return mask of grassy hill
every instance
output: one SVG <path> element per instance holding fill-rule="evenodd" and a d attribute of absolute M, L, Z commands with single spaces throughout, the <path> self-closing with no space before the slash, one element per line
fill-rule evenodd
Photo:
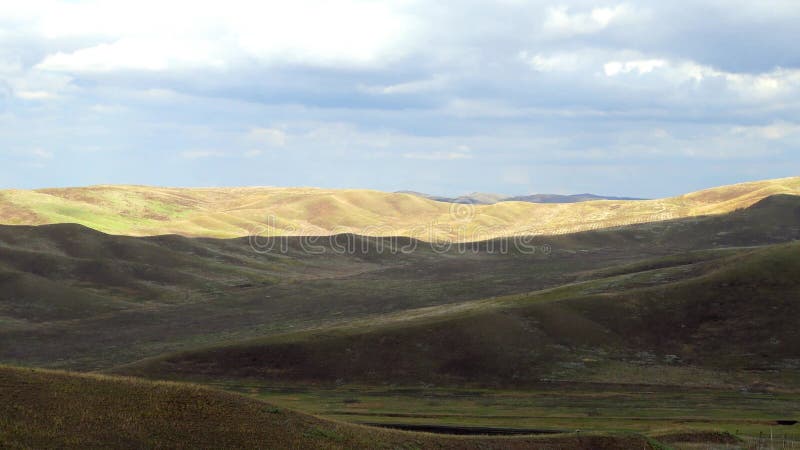
<path fill-rule="evenodd" d="M 320 419 L 241 396 L 186 384 L 149 382 L 133 379 L 5 367 L 0 368 L 0 448 L 212 448 L 325 449 L 385 449 L 408 448 L 471 449 L 599 449 L 654 448 L 649 439 L 633 434 L 618 435 L 585 433 L 578 438 L 574 434 L 539 437 L 457 437 L 386 430 Z"/>
<path fill-rule="evenodd" d="M 606 277 L 532 293 L 404 312 L 377 320 L 356 321 L 347 325 L 294 333 L 161 357 L 121 369 L 125 373 L 158 378 L 255 379 L 261 380 L 411 385 L 520 387 L 534 385 L 545 380 L 571 380 L 686 385 L 753 383 L 766 372 L 796 374 L 800 357 L 800 333 L 795 320 L 800 314 L 800 243 L 791 243 L 733 253 L 692 254 L 648 261 L 604 272 Z M 694 368 L 728 375 L 698 378 Z"/>
<path fill-rule="evenodd" d="M 528 243 L 536 252 L 520 252 L 510 243 L 504 253 L 500 242 L 492 241 L 437 252 L 428 244 L 407 239 L 336 236 L 350 239 L 356 252 L 339 252 L 328 238 L 313 243 L 323 252 L 309 252 L 302 238 L 286 238 L 285 251 L 255 252 L 247 238 L 229 239 L 189 238 L 178 236 L 136 237 L 108 235 L 78 225 L 0 226 L 0 345 L 0 360 L 8 363 L 85 370 L 102 369 L 169 352 L 370 318 L 414 309 L 456 304 L 484 298 L 535 291 L 570 283 L 604 278 L 638 261 L 662 257 L 652 264 L 657 268 L 669 254 L 680 261 L 713 258 L 743 250 L 738 248 L 800 240 L 800 196 L 773 196 L 748 208 L 724 215 L 667 221 L 573 234 L 537 238 Z M 416 244 L 414 251 L 392 253 L 391 249 Z"/>
<path fill-rule="evenodd" d="M 747 207 L 768 196 L 780 194 L 800 194 L 800 178 L 787 178 L 720 187 L 672 198 L 642 201 L 607 200 L 567 204 L 536 204 L 524 202 L 503 202 L 491 205 L 462 205 L 439 202 L 410 194 L 360 190 L 333 190 L 309 188 L 167 188 L 136 186 L 97 186 L 76 188 L 0 191 L 0 224 L 35 225 L 61 223 L 77 223 L 106 233 L 139 236 L 167 234 L 227 238 L 256 234 L 279 235 L 323 235 L 346 233 L 374 236 L 405 236 L 427 240 L 444 239 L 460 241 L 472 241 L 519 234 L 562 234 L 607 227 L 724 213 Z"/>
<path fill-rule="evenodd" d="M 616 436 L 592 435 L 593 441 L 575 441 L 575 436 L 514 440 L 457 440 L 359 427 L 290 412 L 295 408 L 338 419 L 406 425 L 467 425 L 670 433 L 672 427 L 713 427 L 757 437 L 782 419 L 794 419 L 800 399 L 800 337 L 796 328 L 800 280 L 800 196 L 783 194 L 795 179 L 694 193 L 668 202 L 698 216 L 655 215 L 644 223 L 602 222 L 630 206 L 605 202 L 586 202 L 582 226 L 603 223 L 603 228 L 514 240 L 496 239 L 443 247 L 406 237 L 375 237 L 344 234 L 322 238 L 284 237 L 269 251 L 247 238 L 111 235 L 78 224 L 0 225 L 0 361 L 7 364 L 115 372 L 160 379 L 200 381 L 274 401 L 275 406 L 193 386 L 7 368 L 0 369 L 0 447 L 177 446 L 181 441 L 208 447 L 252 447 L 258 438 L 290 448 L 363 448 L 378 443 L 388 448 L 484 448 L 535 445 L 547 448 L 636 448 L 644 441 L 618 441 Z M 207 191 L 193 204 L 187 191 L 179 190 L 191 220 L 212 195 Z M 132 214 L 108 213 L 108 223 L 127 226 Z M 544 221 L 553 224 L 576 212 L 560 204 L 560 212 Z M 518 220 L 507 210 L 488 210 L 497 220 Z M 337 216 L 324 208 L 305 215 L 315 220 Z M 220 230 L 234 222 L 209 221 L 203 230 Z M 172 223 L 163 210 L 148 227 Z M 280 204 L 297 214 L 297 198 Z M 352 244 L 351 251 L 339 251 L 342 241 Z M 233 198 L 219 193 L 218 206 Z M 129 192 L 117 200 L 131 203 Z M 105 196 L 116 188 L 99 188 Z M 671 437 L 686 439 L 679 429 Z"/>

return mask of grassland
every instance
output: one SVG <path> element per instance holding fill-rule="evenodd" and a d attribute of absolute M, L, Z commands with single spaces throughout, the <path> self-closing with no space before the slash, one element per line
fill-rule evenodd
<path fill-rule="evenodd" d="M 282 411 L 297 409 L 334 419 L 330 422 L 291 412 L 291 420 L 312 420 L 322 431 L 350 426 L 336 421 L 491 426 L 641 432 L 677 437 L 687 429 L 720 429 L 749 436 L 764 435 L 777 419 L 796 419 L 800 382 L 798 318 L 800 288 L 800 196 L 763 194 L 786 191 L 794 179 L 696 193 L 676 202 L 700 215 L 572 233 L 534 236 L 523 249 L 497 239 L 444 248 L 410 238 L 338 235 L 331 239 L 280 238 L 279 246 L 265 251 L 246 238 L 204 238 L 173 235 L 139 237 L 108 234 L 77 224 L 0 226 L 0 363 L 112 373 L 208 384 L 265 400 Z M 135 402 L 160 412 L 170 409 L 152 391 L 185 405 L 159 389 L 200 389 L 193 386 L 4 369 L 12 387 L 67 384 L 70 396 L 98 382 L 117 387 L 100 388 L 89 410 L 56 409 L 39 417 L 23 403 L 70 402 L 72 397 L 36 388 L 12 400 L 0 416 L 14 419 L 2 443 L 26 446 L 68 438 L 56 432 L 25 442 L 25 424 L 57 419 L 68 430 L 95 440 L 62 442 L 99 446 L 105 440 L 121 447 L 126 443 L 79 428 L 83 416 L 97 428 L 108 425 L 99 418 L 103 396 L 117 395 L 119 386 L 135 386 L 132 403 L 113 407 L 135 414 Z M 111 188 L 101 187 L 87 199 L 74 190 L 57 191 L 71 201 L 104 204 L 92 219 L 107 217 L 125 235 L 129 218 L 142 216 L 152 227 L 200 213 L 213 191 L 221 204 L 237 196 L 214 190 L 197 194 L 182 190 L 143 200 L 125 191 L 106 204 L 99 200 Z M 135 446 L 172 446 L 169 435 L 184 436 L 188 431 L 165 427 L 164 442 L 126 432 L 158 426 L 142 418 L 119 415 L 120 423 L 136 423 L 118 433 Z M 323 433 L 311 440 L 289 441 L 290 445 L 359 448 L 367 435 L 335 431 L 332 445 Z M 222 396 L 234 403 L 255 401 L 201 389 L 202 395 Z M 339 239 L 351 240 L 355 251 L 337 252 Z M 130 215 L 107 205 L 130 202 Z M 203 233 L 227 227 L 211 220 Z M 304 439 L 304 429 L 290 427 L 296 439 Z M 387 448 L 407 445 L 389 438 Z M 296 209 L 295 200 L 287 200 L 279 204 Z M 418 441 L 417 447 L 428 448 L 433 441 Z M 188 221 L 183 234 L 195 233 Z M 160 203 L 159 211 L 141 212 Z M 251 441 L 231 441 L 232 448 Z M 718 211 L 701 205 L 722 205 Z"/>
<path fill-rule="evenodd" d="M 408 310 L 348 321 L 345 326 L 331 326 L 151 359 L 116 370 L 141 376 L 199 381 L 263 398 L 280 405 L 348 421 L 371 422 L 660 432 L 672 428 L 719 429 L 751 437 L 765 436 L 781 417 L 796 421 L 798 377 L 796 346 L 799 247 L 796 243 L 761 247 L 720 247 L 659 257 L 579 273 L 574 282 L 535 292 Z M 777 198 L 727 218 L 730 235 L 751 243 L 753 214 L 767 213 L 776 219 L 794 199 Z M 695 244 L 682 238 L 686 226 L 673 225 L 682 232 L 658 229 L 676 247 Z M 574 240 L 594 240 L 594 235 L 565 237 L 562 245 Z M 714 229 L 703 221 L 696 225 L 707 231 Z M 793 427 L 779 431 L 795 437 Z M 643 229 L 619 231 L 638 235 Z M 749 232 L 736 235 L 739 228 Z"/>
<path fill-rule="evenodd" d="M 777 392 L 741 392 L 737 390 L 694 388 L 682 386 L 637 386 L 618 384 L 551 383 L 524 390 L 503 390 L 480 388 L 415 387 L 360 385 L 330 386 L 268 383 L 254 381 L 238 384 L 231 381 L 218 383 L 213 386 L 259 398 L 282 407 L 307 411 L 317 415 L 345 421 L 369 423 L 440 424 L 447 425 L 596 431 L 607 430 L 653 434 L 671 430 L 721 430 L 740 436 L 768 435 L 770 430 L 800 441 L 800 430 L 795 426 L 777 426 L 777 420 L 795 418 L 800 402 L 799 393 Z"/>
<path fill-rule="evenodd" d="M 237 395 L 186 384 L 149 382 L 131 379 L 5 367 L 0 368 L 0 446 L 7 448 L 256 448 L 283 449 L 403 449 L 426 448 L 455 449 L 538 449 L 602 449 L 651 448 L 650 439 L 634 434 L 585 434 L 579 437 L 572 434 L 539 437 L 497 438 L 472 438 L 401 432 L 361 426 L 319 418 Z"/>
<path fill-rule="evenodd" d="M 745 251 L 715 259 L 575 283 L 538 292 L 401 313 L 378 320 L 353 321 L 345 325 L 298 332 L 157 358 L 126 368 L 126 373 L 161 378 L 172 376 L 221 379 L 298 380 L 314 383 L 334 383 L 457 386 L 524 387 L 547 381 L 689 385 L 744 388 L 768 378 L 774 384 L 782 372 L 794 373 L 798 370 L 800 333 L 795 320 L 800 314 L 800 278 L 800 244 L 792 243 Z M 707 382 L 691 369 L 708 370 Z M 627 368 L 643 368 L 637 380 Z M 652 375 L 661 371 L 663 381 Z M 735 374 L 724 377 L 714 372 Z M 630 379 L 619 376 L 626 372 Z"/>
<path fill-rule="evenodd" d="M 362 190 L 331 190 L 308 188 L 164 188 L 140 186 L 96 186 L 81 188 L 0 191 L 0 224 L 19 225 L 36 225 L 60 223 L 77 223 L 106 233 L 139 236 L 170 234 L 201 237 L 233 238 L 255 234 L 278 235 L 323 235 L 350 233 L 372 236 L 403 236 L 426 240 L 476 241 L 500 236 L 561 234 L 663 220 L 727 213 L 747 207 L 769 196 L 783 194 L 800 195 L 800 178 L 787 178 L 720 187 L 672 198 L 644 201 L 597 201 L 569 204 L 535 204 L 523 202 L 504 202 L 492 205 L 457 205 L 429 200 L 415 195 Z"/>
<path fill-rule="evenodd" d="M 351 236 L 359 252 L 335 252 L 328 241 L 322 255 L 304 251 L 301 238 L 287 239 L 286 251 L 256 252 L 247 239 L 204 239 L 167 236 L 137 238 L 104 234 L 78 225 L 0 226 L 0 360 L 8 363 L 80 370 L 100 370 L 165 353 L 365 319 L 382 322 L 390 314 L 540 290 L 652 268 L 718 257 L 719 252 L 737 252 L 743 248 L 800 239 L 795 212 L 800 203 L 796 196 L 770 197 L 749 208 L 725 215 L 678 220 L 536 239 L 532 243 L 551 252 L 499 252 L 492 242 L 478 243 L 463 253 L 455 247 L 446 252 L 435 252 L 423 242 L 411 253 L 381 251 L 381 245 L 402 245 L 411 242 Z"/>
<path fill-rule="evenodd" d="M 557 430 L 618 431 L 665 435 L 678 430 L 719 430 L 744 437 L 748 443 L 707 444 L 676 444 L 676 448 L 767 448 L 767 435 L 783 446 L 800 445 L 798 426 L 779 426 L 779 420 L 796 421 L 800 403 L 800 380 L 797 327 L 800 262 L 800 244 L 793 243 L 754 248 L 709 250 L 647 260 L 593 272 L 601 276 L 541 291 L 400 312 L 333 326 L 168 355 L 117 368 L 118 372 L 159 379 L 191 380 L 246 394 L 285 407 L 340 420 L 363 423 L 528 428 Z"/>

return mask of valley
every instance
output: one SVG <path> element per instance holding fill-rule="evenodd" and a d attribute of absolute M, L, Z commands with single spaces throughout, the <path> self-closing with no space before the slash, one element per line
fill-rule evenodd
<path fill-rule="evenodd" d="M 774 427 L 793 441 L 795 416 L 800 407 L 800 361 L 798 328 L 800 280 L 800 197 L 784 193 L 764 196 L 730 211 L 567 233 L 508 236 L 460 244 L 403 237 L 355 235 L 215 238 L 177 235 L 133 236 L 107 234 L 79 224 L 0 225 L 0 362 L 16 366 L 69 370 L 73 372 L 30 372 L 36 377 L 72 377 L 75 372 L 101 374 L 81 381 L 142 379 L 211 388 L 208 395 L 234 395 L 237 402 L 262 401 L 281 410 L 309 413 L 340 425 L 345 423 L 446 430 L 537 430 L 559 436 L 626 432 L 651 442 L 701 438 L 749 445 Z M 338 427 L 333 447 L 359 445 Z M 732 197 L 719 192 L 704 209 L 718 209 Z M 369 428 L 392 443 L 399 431 Z M 510 448 L 508 442 L 468 441 L 472 444 Z M 525 446 L 548 448 L 548 434 Z M 736 187 L 734 198 L 756 198 Z M 588 202 L 592 208 L 614 207 L 602 202 Z M 23 376 L 8 367 L 4 376 Z M 436 445 L 455 445 L 442 436 Z"/>

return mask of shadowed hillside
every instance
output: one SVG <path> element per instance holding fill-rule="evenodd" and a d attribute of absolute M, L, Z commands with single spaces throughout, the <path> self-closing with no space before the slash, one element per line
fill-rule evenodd
<path fill-rule="evenodd" d="M 667 199 L 640 201 L 611 200 L 563 204 L 537 204 L 525 202 L 503 202 L 491 205 L 467 205 L 438 202 L 410 194 L 360 190 L 330 190 L 310 188 L 165 188 L 138 186 L 97 186 L 78 188 L 0 191 L 0 223 L 15 225 L 34 225 L 58 223 L 77 223 L 107 233 L 138 236 L 166 234 L 212 237 L 236 237 L 254 234 L 277 235 L 324 235 L 347 233 L 374 236 L 407 236 L 429 241 L 439 239 L 474 241 L 500 236 L 519 235 L 562 234 L 607 227 L 724 213 L 747 207 L 768 196 L 779 194 L 800 194 L 800 178 L 787 178 L 721 187 Z"/>
<path fill-rule="evenodd" d="M 505 438 L 472 438 L 401 432 L 325 420 L 236 395 L 184 384 L 148 382 L 122 378 L 81 375 L 58 372 L 0 367 L 0 446 L 6 448 L 177 448 L 347 449 L 416 448 L 465 449 L 602 449 L 651 448 L 649 440 L 641 436 L 586 434 L 578 438 L 573 435 Z"/>
<path fill-rule="evenodd" d="M 224 240 L 175 236 L 133 237 L 107 235 L 78 225 L 0 226 L 0 360 L 11 363 L 88 370 L 102 369 L 165 353 L 251 338 L 338 324 L 415 309 L 457 304 L 485 298 L 542 290 L 569 283 L 599 279 L 618 274 L 721 258 L 746 250 L 739 247 L 781 243 L 800 238 L 800 197 L 776 196 L 730 214 L 668 221 L 528 240 L 518 249 L 513 241 L 504 248 L 501 242 L 490 241 L 434 250 L 431 245 L 406 239 L 374 238 L 346 235 L 312 241 L 296 237 L 283 239 L 268 251 L 257 251 L 246 238 Z M 337 251 L 336 243 L 350 242 L 352 251 Z M 406 247 L 414 251 L 391 251 Z M 645 284 L 661 282 L 655 278 Z"/>
<path fill-rule="evenodd" d="M 525 295 L 518 295 L 400 314 L 380 320 L 275 337 L 164 357 L 122 369 L 126 373 L 156 377 L 245 378 L 317 382 L 457 385 L 526 386 L 553 379 L 678 384 L 704 383 L 704 379 L 690 379 L 691 368 L 730 373 L 750 373 L 741 380 L 756 380 L 758 371 L 796 371 L 800 357 L 800 331 L 795 320 L 800 314 L 800 244 L 792 243 L 752 250 L 715 258 L 693 258 L 656 260 L 607 272 L 606 277 Z M 624 380 L 623 375 L 631 368 L 641 368 L 640 379 Z M 668 379 L 671 372 L 686 379 Z"/>

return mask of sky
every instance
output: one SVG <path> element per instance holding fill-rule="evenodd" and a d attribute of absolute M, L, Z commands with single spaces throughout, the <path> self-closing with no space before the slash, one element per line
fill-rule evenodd
<path fill-rule="evenodd" d="M 0 188 L 34 188 L 99 184 L 140 184 L 170 186 L 308 186 L 418 191 L 448 196 L 477 191 L 509 194 L 574 193 L 660 197 L 744 181 L 800 175 L 800 4 L 797 0 L 589 1 L 365 1 L 347 0 L 239 1 L 99 1 L 15 0 L 0 2 Z"/>

